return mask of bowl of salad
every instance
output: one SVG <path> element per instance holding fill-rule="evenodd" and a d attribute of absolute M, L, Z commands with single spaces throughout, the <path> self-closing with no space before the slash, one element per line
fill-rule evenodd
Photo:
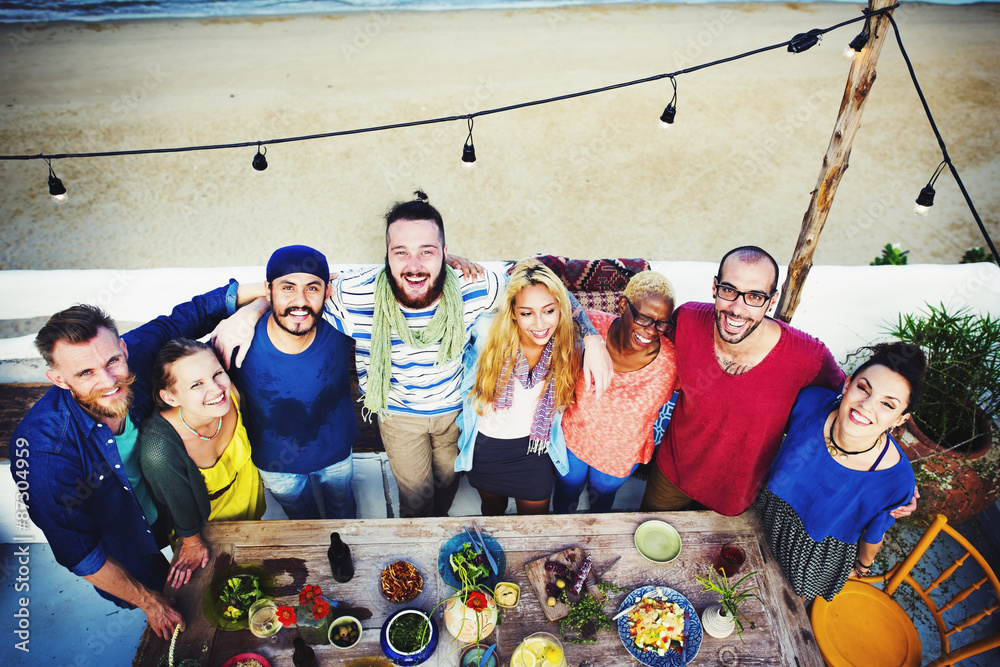
<path fill-rule="evenodd" d="M 702 641 L 702 629 L 700 620 L 691 603 L 677 591 L 664 586 L 648 585 L 634 590 L 621 602 L 620 611 L 634 607 L 618 620 L 619 637 L 627 651 L 641 663 L 650 667 L 683 667 L 696 657 Z"/>
<path fill-rule="evenodd" d="M 501 579 L 505 569 L 505 556 L 502 548 L 491 536 L 483 534 L 483 539 L 487 548 L 497 564 L 499 572 L 494 573 L 484 553 L 477 551 L 474 545 L 463 532 L 447 541 L 439 551 L 438 564 L 438 571 L 445 583 L 457 590 L 474 586 L 486 586 L 492 590 Z"/>

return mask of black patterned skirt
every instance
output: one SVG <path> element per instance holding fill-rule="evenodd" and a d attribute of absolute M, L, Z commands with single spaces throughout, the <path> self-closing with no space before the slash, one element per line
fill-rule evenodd
<path fill-rule="evenodd" d="M 548 454 L 528 454 L 529 437 L 510 439 L 498 439 L 478 433 L 475 445 L 472 468 L 465 475 L 473 488 L 486 493 L 534 502 L 550 498 L 555 478 L 555 468 Z"/>
<path fill-rule="evenodd" d="M 829 536 L 818 542 L 812 539 L 806 531 L 798 514 L 783 500 L 766 488 L 760 494 L 754 506 L 767 531 L 770 544 L 795 592 L 809 600 L 822 595 L 828 602 L 842 589 L 851 573 L 857 554 L 857 544 L 846 543 Z"/>

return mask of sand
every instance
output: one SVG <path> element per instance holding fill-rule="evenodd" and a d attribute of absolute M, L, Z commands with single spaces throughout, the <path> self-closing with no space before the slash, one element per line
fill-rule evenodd
<path fill-rule="evenodd" d="M 1 269 L 137 268 L 263 265 L 274 247 L 305 242 L 323 249 L 334 262 L 380 262 L 384 254 L 381 218 L 388 204 L 421 187 L 444 214 L 450 250 L 477 259 L 512 259 L 543 251 L 577 257 L 642 256 L 652 259 L 713 261 L 735 244 L 759 243 L 787 264 L 825 153 L 848 75 L 842 49 L 860 29 L 858 25 L 838 30 L 802 55 L 775 51 L 679 77 L 678 120 L 668 132 L 657 120 L 671 94 L 666 80 L 482 118 L 475 123 L 476 170 L 464 171 L 459 160 L 467 131 L 465 121 L 269 147 L 265 173 L 250 168 L 255 149 L 55 161 L 70 201 L 58 207 L 47 198 L 45 166 L 39 161 L 0 162 Z M 794 34 L 858 16 L 860 4 L 581 7 L 523 11 L 407 12 L 295 17 L 5 26 L 0 64 L 0 154 L 29 154 L 161 147 L 264 140 L 466 113 L 651 76 L 787 40 Z M 865 265 L 890 241 L 910 249 L 910 263 L 952 263 L 982 238 L 952 177 L 942 175 L 932 215 L 918 219 L 910 207 L 942 157 L 890 34 L 845 176 L 815 256 L 817 264 Z M 954 7 L 908 4 L 895 14 L 910 56 L 955 164 L 995 238 L 1000 205 L 997 110 L 1000 106 L 1000 8 L 994 4 Z"/>

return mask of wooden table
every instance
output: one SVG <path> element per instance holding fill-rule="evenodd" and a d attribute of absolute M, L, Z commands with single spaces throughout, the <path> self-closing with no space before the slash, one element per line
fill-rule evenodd
<path fill-rule="evenodd" d="M 823 667 L 803 603 L 789 586 L 769 548 L 760 540 L 761 529 L 752 511 L 738 517 L 724 517 L 712 512 L 628 513 L 563 515 L 333 521 L 275 521 L 210 523 L 203 532 L 213 546 L 212 562 L 174 596 L 189 628 L 179 636 L 176 657 L 203 657 L 202 664 L 217 667 L 228 657 L 247 650 L 265 655 L 274 667 L 291 665 L 293 628 L 281 629 L 275 642 L 254 638 L 248 631 L 224 632 L 209 626 L 201 612 L 201 598 L 210 579 L 234 564 L 261 564 L 276 577 L 278 603 L 295 605 L 298 590 L 308 583 L 320 585 L 329 598 L 372 610 L 358 647 L 341 651 L 327 644 L 314 646 L 320 665 L 344 665 L 355 658 L 381 656 L 378 640 L 380 625 L 397 606 L 379 596 L 377 577 L 386 563 L 403 558 L 415 564 L 424 576 L 426 593 L 417 599 L 426 612 L 451 592 L 437 574 L 437 557 L 442 544 L 474 520 L 499 542 L 506 554 L 506 580 L 518 583 L 523 591 L 519 606 L 507 612 L 490 641 L 497 641 L 503 667 L 519 642 L 530 633 L 543 630 L 559 635 L 558 623 L 548 622 L 525 576 L 526 563 L 577 544 L 590 554 L 599 571 L 620 554 L 621 559 L 604 578 L 629 590 L 647 584 L 663 584 L 685 595 L 699 613 L 718 598 L 701 592 L 694 576 L 705 575 L 723 543 L 735 542 L 744 547 L 748 559 L 741 572 L 761 571 L 755 579 L 765 605 L 747 603 L 747 615 L 756 627 L 744 631 L 745 644 L 735 635 L 721 641 L 706 635 L 693 665 L 789 665 L 795 667 Z M 643 521 L 654 518 L 670 522 L 682 537 L 681 555 L 670 564 L 652 564 L 634 548 L 633 533 Z M 609 667 L 638 664 L 623 647 L 616 633 L 601 631 L 598 644 L 563 644 L 570 667 Z M 356 567 L 354 579 L 344 585 L 333 581 L 326 554 L 330 533 L 336 530 L 350 547 Z M 133 665 L 154 665 L 168 645 L 146 630 Z M 437 611 L 436 616 L 442 635 L 438 648 L 426 665 L 457 665 L 458 654 Z M 616 594 L 604 606 L 612 616 L 624 594 Z"/>

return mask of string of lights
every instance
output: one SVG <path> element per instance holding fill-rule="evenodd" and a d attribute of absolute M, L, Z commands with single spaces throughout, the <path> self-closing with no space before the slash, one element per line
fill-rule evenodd
<path fill-rule="evenodd" d="M 908 54 L 903 45 L 897 24 L 890 13 L 888 18 L 893 28 L 895 38 L 925 113 L 940 147 L 943 159 L 935 171 L 927 185 L 921 190 L 914 207 L 914 212 L 920 215 L 926 215 L 933 203 L 935 192 L 933 186 L 943 169 L 944 165 L 948 166 L 965 199 L 968 206 L 996 262 L 1000 267 L 1000 257 L 987 231 L 961 178 L 948 153 L 946 144 L 938 129 L 917 78 Z"/>
<path fill-rule="evenodd" d="M 995 259 L 1000 265 L 1000 257 L 951 159 L 925 99 L 891 13 L 900 3 L 890 6 L 874 11 L 864 8 L 862 16 L 843 21 L 826 28 L 819 28 L 795 35 L 786 41 L 675 71 L 546 98 L 463 114 L 375 126 L 255 141 L 192 146 L 72 153 L 17 155 L 0 155 L 0 160 L 43 160 L 48 166 L 48 181 L 50 196 L 58 203 L 65 202 L 67 195 L 66 188 L 52 168 L 51 160 L 128 156 L 244 148 L 256 146 L 257 151 L 252 160 L 252 167 L 258 171 L 265 171 L 268 165 L 265 156 L 269 145 L 315 140 L 465 120 L 468 126 L 468 134 L 463 147 L 461 159 L 464 167 L 471 169 L 476 165 L 476 155 L 473 139 L 473 125 L 476 118 L 587 96 L 666 79 L 672 83 L 673 95 L 659 118 L 662 128 L 668 128 L 674 123 L 677 113 L 677 77 L 785 47 L 789 53 L 801 53 L 816 45 L 827 33 L 863 20 L 863 29 L 844 50 L 845 58 L 852 59 L 866 47 L 871 35 L 872 19 L 884 13 L 892 25 L 896 40 L 926 115 L 942 151 L 943 160 L 917 198 L 914 210 L 918 215 L 926 215 L 933 204 L 935 191 L 933 185 L 945 166 L 949 167 Z"/>

